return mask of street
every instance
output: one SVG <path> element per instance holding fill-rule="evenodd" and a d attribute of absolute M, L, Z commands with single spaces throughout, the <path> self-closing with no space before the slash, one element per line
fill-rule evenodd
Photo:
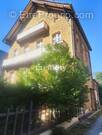
<path fill-rule="evenodd" d="M 91 129 L 84 135 L 102 135 L 102 116 L 100 116 L 92 126 Z"/>

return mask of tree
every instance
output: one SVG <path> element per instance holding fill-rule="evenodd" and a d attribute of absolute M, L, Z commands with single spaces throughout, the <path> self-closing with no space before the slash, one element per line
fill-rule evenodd
<path fill-rule="evenodd" d="M 100 102 L 102 105 L 102 72 L 98 72 L 97 74 L 96 72 L 96 80 L 98 81 L 99 85 L 99 90 Z"/>
<path fill-rule="evenodd" d="M 59 44 L 54 46 L 48 45 L 46 48 L 46 52 L 38 59 L 37 59 L 31 67 L 25 70 L 25 68 L 18 71 L 18 83 L 22 84 L 26 86 L 30 86 L 34 89 L 33 90 L 37 89 L 41 95 L 44 95 L 41 101 L 44 105 L 44 103 L 51 107 L 52 106 L 61 110 L 67 110 L 69 114 L 70 117 L 74 117 L 72 116 L 75 115 L 76 109 L 77 108 L 83 107 L 84 104 L 86 99 L 87 87 L 85 87 L 85 84 L 88 78 L 87 70 L 81 61 L 75 58 L 73 58 L 70 56 L 69 49 Z"/>
<path fill-rule="evenodd" d="M 97 72 L 96 74 L 96 78 L 100 85 L 101 83 L 102 85 L 102 72 Z"/>

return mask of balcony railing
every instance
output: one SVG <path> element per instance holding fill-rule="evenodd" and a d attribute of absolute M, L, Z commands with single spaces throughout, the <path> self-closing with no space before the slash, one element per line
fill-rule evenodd
<path fill-rule="evenodd" d="M 45 48 L 39 48 L 37 49 L 36 49 L 32 51 L 22 54 L 18 56 L 12 57 L 14 58 L 7 59 L 3 61 L 3 66 L 2 64 L 3 68 L 5 68 L 16 67 L 20 65 L 21 65 L 25 64 L 23 65 L 33 62 L 33 60 L 34 60 L 41 56 L 43 52 L 44 53 L 45 52 Z"/>
<path fill-rule="evenodd" d="M 17 40 L 19 42 L 29 38 L 33 36 L 33 37 L 38 35 L 40 32 L 40 34 L 48 31 L 49 29 L 47 23 L 43 22 L 40 23 L 34 26 L 23 32 L 19 34 L 18 33 Z"/>

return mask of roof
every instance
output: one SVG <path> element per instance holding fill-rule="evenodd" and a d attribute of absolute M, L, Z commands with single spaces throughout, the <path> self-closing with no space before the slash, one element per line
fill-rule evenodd
<path fill-rule="evenodd" d="M 4 42 L 7 44 L 11 44 L 13 40 L 16 36 L 18 32 L 20 29 L 20 28 L 25 20 L 26 20 L 27 13 L 31 12 L 32 10 L 33 12 L 33 8 L 38 6 L 48 8 L 50 8 L 54 10 L 64 10 L 64 8 L 66 12 L 69 12 L 73 15 L 75 15 L 75 12 L 71 4 L 61 3 L 53 2 L 45 0 L 30 0 L 30 1 L 26 7 L 23 12 L 23 14 L 21 14 L 11 29 L 5 37 L 3 41 Z M 90 51 L 92 50 L 88 40 L 82 27 L 77 17 L 76 19 L 74 16 L 74 20 L 76 21 L 77 26 L 78 26 L 81 33 L 82 33 L 83 37 L 85 40 L 87 44 L 88 48 Z M 25 11 L 27 12 L 24 12 Z"/>

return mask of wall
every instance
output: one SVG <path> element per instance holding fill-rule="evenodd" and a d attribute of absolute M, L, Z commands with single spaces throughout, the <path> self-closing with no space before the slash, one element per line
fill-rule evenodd
<path fill-rule="evenodd" d="M 90 58 L 90 52 L 87 46 L 87 44 L 84 39 L 78 27 L 74 21 L 73 22 L 73 31 L 74 35 L 73 33 L 74 37 L 74 43 L 75 55 L 78 59 L 82 60 L 85 65 L 88 69 L 89 73 L 92 75 L 91 61 Z"/>
<path fill-rule="evenodd" d="M 19 50 L 19 54 L 22 54 L 24 52 L 24 48 L 25 46 L 29 46 L 32 50 L 33 49 L 35 48 L 35 44 L 38 39 L 43 39 L 43 43 L 46 45 L 50 43 L 51 45 L 52 43 L 52 37 L 54 33 L 55 35 L 55 33 L 60 31 L 62 35 L 62 39 L 69 45 L 71 54 L 73 53 L 72 48 L 71 26 L 71 20 L 69 20 L 68 22 L 66 18 L 61 16 L 56 13 L 49 13 L 45 10 L 43 9 L 38 9 L 36 14 L 38 15 L 36 17 L 32 17 L 29 21 L 29 19 L 24 23 L 20 32 L 23 32 L 32 27 L 36 25 L 40 22 L 44 21 L 48 24 L 49 28 L 49 35 L 41 35 L 37 37 L 36 38 L 36 39 L 33 38 L 25 42 L 24 42 L 21 44 L 16 41 L 15 40 L 9 52 L 9 56 L 8 56 L 9 58 L 13 57 L 13 54 L 15 50 Z"/>
<path fill-rule="evenodd" d="M 28 47 L 29 47 L 29 51 L 32 51 L 30 50 L 35 49 L 36 41 L 40 39 L 42 39 L 44 45 L 51 44 L 52 44 L 52 40 L 53 34 L 57 33 L 55 32 L 60 32 L 62 36 L 62 40 L 68 44 L 71 55 L 73 56 L 73 52 L 72 39 L 71 27 L 72 23 L 71 20 L 67 20 L 67 18 L 62 15 L 64 14 L 61 14 L 53 12 L 49 13 L 43 8 L 39 8 L 36 13 L 33 17 L 29 19 L 29 18 L 25 21 L 26 22 L 22 24 L 22 29 L 21 27 L 20 33 L 23 32 L 36 25 L 40 22 L 44 21 L 48 24 L 49 28 L 49 33 L 45 35 L 44 34 L 40 34 L 35 38 L 31 38 L 28 40 L 24 42 L 20 43 L 16 42 L 18 41 L 16 39 L 11 46 L 11 48 L 8 55 L 8 58 L 10 58 L 14 57 L 15 53 L 15 51 L 18 51 L 18 55 L 22 54 L 24 53 L 24 49 Z M 5 78 L 11 82 L 13 82 L 10 80 L 14 80 L 11 78 L 17 75 L 12 76 L 14 75 L 11 74 L 16 74 L 16 70 L 15 70 L 11 68 L 11 69 L 5 71 Z M 16 76 L 15 79 L 16 81 Z"/>

